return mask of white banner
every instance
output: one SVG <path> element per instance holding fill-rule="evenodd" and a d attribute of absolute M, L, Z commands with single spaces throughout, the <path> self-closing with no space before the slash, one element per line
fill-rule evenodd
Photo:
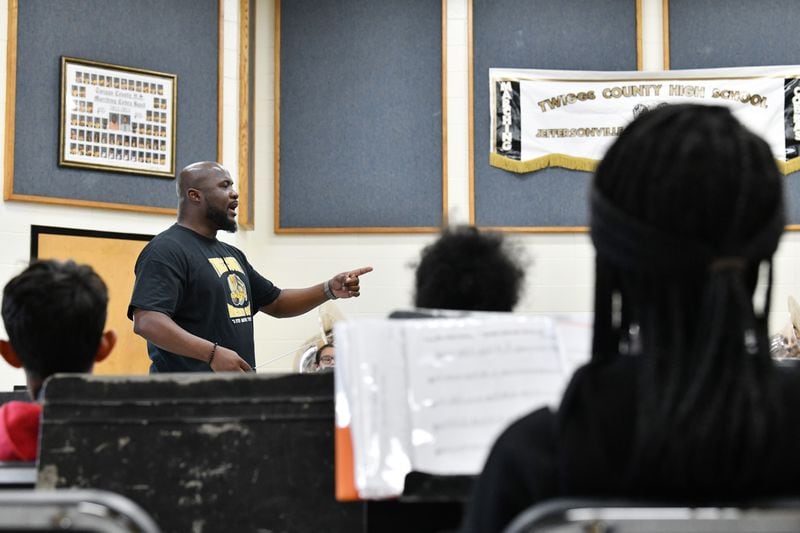
<path fill-rule="evenodd" d="M 774 66 L 719 69 L 621 72 L 532 70 L 528 69 L 490 69 L 490 110 L 491 116 L 490 165 L 523 174 L 551 166 L 591 171 L 628 122 L 645 110 L 672 103 L 692 103 L 727 106 L 743 124 L 763 137 L 770 147 L 783 174 L 800 170 L 800 66 Z"/>

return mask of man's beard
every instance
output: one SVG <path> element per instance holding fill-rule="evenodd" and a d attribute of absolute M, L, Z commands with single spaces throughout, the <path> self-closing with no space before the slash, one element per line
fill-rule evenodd
<path fill-rule="evenodd" d="M 214 223 L 218 229 L 234 233 L 236 232 L 238 227 L 236 221 L 228 218 L 227 214 L 227 210 L 221 210 L 211 206 L 207 206 L 206 214 L 206 218 Z"/>

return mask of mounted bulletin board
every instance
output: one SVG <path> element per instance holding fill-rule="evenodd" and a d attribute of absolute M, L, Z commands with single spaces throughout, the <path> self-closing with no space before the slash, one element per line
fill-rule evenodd
<path fill-rule="evenodd" d="M 134 264 L 140 252 L 153 236 L 149 235 L 131 234 L 38 226 L 31 226 L 31 259 L 53 259 L 64 260 L 71 259 L 78 263 L 90 265 L 106 284 L 109 292 L 109 302 L 106 329 L 113 329 L 119 338 L 110 357 L 95 365 L 94 372 L 98 374 L 147 374 L 150 366 L 145 339 L 134 334 L 132 323 L 127 317 L 127 309 L 134 283 Z"/>
<path fill-rule="evenodd" d="M 664 30 L 665 40 L 665 68 L 679 69 L 800 64 L 800 43 L 795 36 L 800 25 L 800 13 L 796 0 L 762 0 L 755 2 L 744 0 L 726 0 L 723 10 L 720 3 L 712 0 L 665 0 Z M 800 171 L 786 176 L 786 192 L 788 229 L 800 231 Z"/>
<path fill-rule="evenodd" d="M 446 163 L 443 138 L 446 121 L 443 39 L 445 35 L 445 0 L 406 2 L 370 2 L 362 0 L 276 0 L 276 50 L 275 233 L 394 232 L 436 232 L 445 223 L 446 195 Z"/>
<path fill-rule="evenodd" d="M 161 213 L 174 213 L 176 204 L 174 177 L 162 177 L 58 166 L 59 128 L 60 58 L 66 56 L 134 68 L 174 74 L 177 80 L 175 157 L 177 170 L 194 161 L 218 158 L 221 100 L 218 79 L 220 75 L 221 0 L 105 0 L 101 2 L 86 0 L 9 0 L 9 9 L 5 168 L 5 199 L 110 208 Z"/>
<path fill-rule="evenodd" d="M 640 20 L 639 0 L 606 2 L 579 0 L 565 2 L 558 0 L 472 0 L 470 5 L 471 89 L 470 99 L 471 119 L 470 161 L 471 222 L 479 226 L 518 231 L 541 232 L 560 232 L 583 231 L 588 223 L 588 189 L 590 174 L 558 168 L 548 168 L 534 173 L 516 174 L 489 166 L 490 129 L 489 94 L 489 68 L 523 68 L 577 70 L 637 70 Z"/>

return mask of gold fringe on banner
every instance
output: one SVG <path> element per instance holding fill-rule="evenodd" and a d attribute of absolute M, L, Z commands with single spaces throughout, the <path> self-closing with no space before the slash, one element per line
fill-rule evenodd
<path fill-rule="evenodd" d="M 597 169 L 598 161 L 592 159 L 577 157 L 556 153 L 525 161 L 519 161 L 508 158 L 495 153 L 490 153 L 490 165 L 501 169 L 520 174 L 533 172 L 550 167 L 559 167 L 579 171 L 592 172 Z M 800 171 L 800 157 L 789 161 L 776 161 L 778 168 L 784 176 L 795 172 Z"/>
<path fill-rule="evenodd" d="M 512 172 L 519 173 L 529 173 L 549 167 L 558 167 L 580 171 L 592 172 L 597 168 L 598 161 L 593 159 L 570 156 L 565 154 L 556 153 L 550 154 L 530 160 L 523 161 L 519 161 L 508 158 L 495 153 L 490 153 L 490 165 L 499 168 Z"/>
<path fill-rule="evenodd" d="M 796 158 L 789 161 L 776 161 L 778 167 L 781 172 L 785 175 L 795 172 L 800 170 L 800 158 Z"/>

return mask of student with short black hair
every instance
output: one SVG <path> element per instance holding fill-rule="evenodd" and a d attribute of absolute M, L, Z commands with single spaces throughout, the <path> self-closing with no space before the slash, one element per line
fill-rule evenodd
<path fill-rule="evenodd" d="M 108 296 L 106 285 L 90 266 L 68 261 L 36 261 L 8 282 L 3 291 L 2 314 L 8 340 L 0 340 L 0 353 L 9 364 L 25 371 L 28 392 L 33 400 L 38 400 L 44 380 L 55 373 L 90 373 L 95 362 L 101 361 L 109 355 L 116 342 L 116 333 L 105 330 Z M 0 461 L 31 461 L 36 460 L 41 403 L 11 401 L 0 406 Z"/>

